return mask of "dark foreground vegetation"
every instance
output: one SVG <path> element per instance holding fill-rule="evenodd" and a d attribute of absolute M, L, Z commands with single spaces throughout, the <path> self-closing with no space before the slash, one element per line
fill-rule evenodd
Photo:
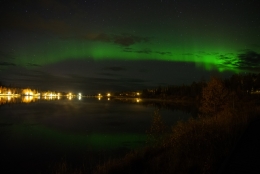
<path fill-rule="evenodd" d="M 93 173 L 97 174 L 104 173 L 186 173 L 217 173 L 241 136 L 249 124 L 251 122 L 258 117 L 260 111 L 259 102 L 259 98 L 257 91 L 260 85 L 260 75 L 246 75 L 248 76 L 235 75 L 228 79 L 224 80 L 214 77 L 208 82 L 201 85 L 201 90 L 197 89 L 197 93 L 194 97 L 200 102 L 198 118 L 192 118 L 185 122 L 180 122 L 172 128 L 167 128 L 164 123 L 160 115 L 159 110 L 155 112 L 151 127 L 147 132 L 149 136 L 149 142 L 147 147 L 133 151 L 127 154 L 122 158 L 110 160 L 95 167 Z M 80 169 L 76 171 L 68 170 L 65 163 L 55 170 L 55 173 L 85 173 L 84 169 Z M 152 96 L 156 95 L 164 98 L 167 92 L 160 87 L 160 92 L 152 92 Z M 167 97 L 172 97 L 175 95 L 170 95 Z"/>

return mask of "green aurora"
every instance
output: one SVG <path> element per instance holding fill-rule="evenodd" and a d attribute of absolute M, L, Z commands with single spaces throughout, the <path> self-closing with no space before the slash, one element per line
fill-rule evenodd
<path fill-rule="evenodd" d="M 35 43 L 33 42 L 23 46 L 16 45 L 14 56 L 17 58 L 15 63 L 26 67 L 28 63 L 38 65 L 46 65 L 61 62 L 65 60 L 93 59 L 97 61 L 108 60 L 128 60 L 132 61 L 147 60 L 152 60 L 167 61 L 180 62 L 195 63 L 197 67 L 201 68 L 201 67 L 209 71 L 214 69 L 220 72 L 227 71 L 239 72 L 240 70 L 237 64 L 239 61 L 238 55 L 241 48 L 248 48 L 249 45 L 236 45 L 226 42 L 221 43 L 207 42 L 196 42 L 194 41 L 190 42 L 191 39 L 185 39 L 176 44 L 173 38 L 169 38 L 165 41 L 166 36 L 160 38 L 162 39 L 152 39 L 147 42 L 141 42 L 125 46 L 109 42 L 104 42 L 96 40 L 64 39 L 56 39 Z M 212 43 L 214 44 L 207 44 Z"/>
<path fill-rule="evenodd" d="M 49 3 L 29 1 L 26 3 L 18 3 L 6 2 L 2 8 L 3 14 L 7 18 L 2 19 L 1 35 L 5 45 L 1 54 L 10 56 L 10 53 L 15 60 L 6 60 L 1 64 L 5 65 L 12 64 L 25 67 L 32 67 L 52 64 L 61 62 L 65 60 L 79 60 L 79 59 L 100 61 L 105 60 L 129 60 L 131 61 L 150 60 L 193 63 L 198 67 L 208 71 L 215 70 L 220 72 L 231 71 L 236 73 L 256 67 L 252 64 L 257 62 L 257 67 L 260 62 L 252 60 L 252 57 L 246 57 L 246 61 L 252 61 L 249 64 L 241 59 L 241 54 L 253 53 L 258 57 L 260 52 L 259 41 L 259 12 L 256 1 L 248 3 L 228 1 L 224 3 L 207 1 L 202 3 L 192 3 L 189 1 L 156 1 L 154 2 L 146 1 L 135 3 L 131 1 L 114 3 L 108 2 L 89 2 L 85 1 L 79 2 L 63 2 L 55 0 Z"/>

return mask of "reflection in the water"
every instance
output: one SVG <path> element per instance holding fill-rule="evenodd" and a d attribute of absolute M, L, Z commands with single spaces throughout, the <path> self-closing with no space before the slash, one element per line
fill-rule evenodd
<path fill-rule="evenodd" d="M 38 100 L 49 100 L 47 101 L 54 100 L 59 100 L 63 98 L 63 96 L 56 94 L 45 94 L 47 95 L 42 95 L 42 97 L 39 95 L 6 95 L 0 95 L 0 105 L 11 103 L 27 103 L 36 102 Z M 72 100 L 74 96 L 72 95 L 68 96 L 67 97 L 68 100 Z M 78 95 L 77 99 L 80 100 L 82 100 L 82 96 L 80 95 Z"/>
<path fill-rule="evenodd" d="M 58 99 L 59 101 L 60 97 L 61 96 L 54 96 L 50 95 L 52 96 L 44 96 L 43 99 L 46 100 L 54 100 Z"/>
<path fill-rule="evenodd" d="M 38 100 L 49 100 L 47 101 L 56 100 L 66 99 L 69 100 L 74 100 L 72 99 L 82 100 L 83 96 L 79 93 L 78 95 L 74 95 L 70 93 L 66 95 L 62 95 L 58 93 L 57 94 L 53 93 L 44 93 L 41 95 L 16 95 L 12 94 L 8 95 L 0 95 L 0 105 L 8 103 L 28 103 L 35 102 Z M 91 96 L 97 98 L 97 100 L 101 101 L 102 98 L 105 98 L 103 99 L 109 101 L 114 100 L 119 100 L 123 102 L 140 103 L 144 101 L 140 98 L 122 98 L 104 97 L 100 95 L 96 96 Z"/>
<path fill-rule="evenodd" d="M 37 101 L 37 98 L 35 98 L 32 96 L 25 96 L 20 99 L 22 99 L 22 103 L 26 103 L 35 102 L 36 99 Z"/>
<path fill-rule="evenodd" d="M 0 96 L 0 105 L 3 104 L 14 102 L 14 100 L 18 97 L 16 96 Z"/>
<path fill-rule="evenodd" d="M 123 97 L 118 97 L 120 98 L 115 98 L 116 101 L 124 102 L 131 103 L 139 103 L 144 102 L 142 100 L 144 99 L 138 98 L 129 98 L 125 97 L 127 98 Z"/>
<path fill-rule="evenodd" d="M 66 97 L 70 100 L 73 98 L 71 97 L 73 96 L 69 95 Z"/>
<path fill-rule="evenodd" d="M 1 142 L 2 149 L 6 149 L 0 154 L 3 158 L 2 167 L 6 164 L 22 166 L 21 168 L 28 168 L 33 165 L 40 169 L 52 168 L 51 166 L 64 157 L 70 160 L 71 164 L 81 164 L 81 159 L 91 162 L 90 165 L 96 164 L 94 161 L 102 162 L 103 156 L 112 154 L 116 156 L 123 155 L 125 151 L 128 151 L 137 147 L 141 147 L 145 144 L 147 136 L 145 132 L 150 128 L 151 114 L 154 108 L 143 106 L 146 100 L 139 97 L 131 98 L 120 98 L 120 101 L 130 100 L 135 104 L 122 103 L 118 103 L 115 96 L 108 97 L 104 94 L 103 97 L 93 96 L 82 96 L 81 101 L 79 95 L 70 95 L 70 102 L 66 94 L 56 96 L 51 93 L 47 95 L 42 94 L 40 98 L 32 96 L 1 97 L 0 101 L 8 103 L 15 102 L 20 103 L 9 106 L 0 106 L 0 127 L 2 125 L 0 133 L 2 137 Z M 162 110 L 164 118 L 169 125 L 180 116 Z M 25 104 L 20 104 L 21 102 L 27 103 Z M 40 172 L 31 172 L 35 174 Z"/>

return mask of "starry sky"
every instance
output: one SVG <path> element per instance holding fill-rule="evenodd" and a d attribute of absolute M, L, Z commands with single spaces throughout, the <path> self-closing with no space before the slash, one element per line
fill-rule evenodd
<path fill-rule="evenodd" d="M 95 93 L 99 92 L 142 89 L 148 87 L 189 84 L 195 81 L 206 80 L 212 75 L 218 75 L 222 77 L 228 77 L 235 73 L 260 73 L 260 6 L 257 0 L 140 0 L 25 0 L 0 0 L 0 80 L 2 84 L 41 89 L 89 93 Z"/>

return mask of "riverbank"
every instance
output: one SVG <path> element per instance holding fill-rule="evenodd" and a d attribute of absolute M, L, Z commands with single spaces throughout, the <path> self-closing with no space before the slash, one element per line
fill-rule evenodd
<path fill-rule="evenodd" d="M 255 107 L 249 102 L 241 105 L 238 110 L 228 108 L 213 117 L 203 117 L 196 119 L 191 119 L 186 122 L 179 122 L 168 134 L 164 134 L 164 138 L 159 140 L 156 146 L 150 146 L 144 149 L 135 151 L 127 154 L 124 158 L 111 160 L 102 165 L 99 165 L 93 173 L 217 173 L 223 165 L 223 161 L 230 156 L 233 148 L 250 123 L 255 120 L 258 113 Z"/>

